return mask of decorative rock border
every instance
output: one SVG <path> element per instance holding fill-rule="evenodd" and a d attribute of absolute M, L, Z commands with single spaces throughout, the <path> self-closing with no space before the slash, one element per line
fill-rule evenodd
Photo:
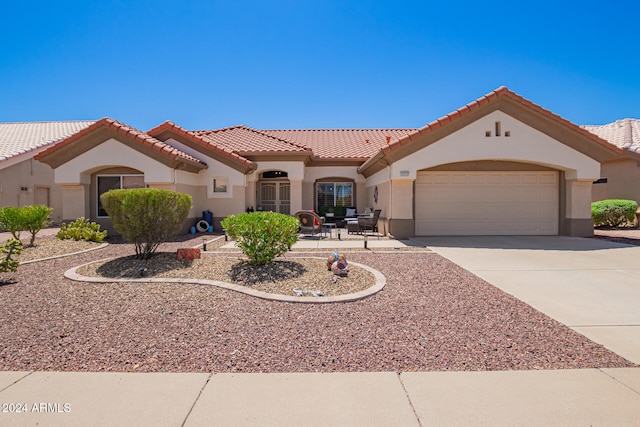
<path fill-rule="evenodd" d="M 144 283 L 185 283 L 192 284 L 211 285 L 245 294 L 262 299 L 275 301 L 295 303 L 308 303 L 315 304 L 322 303 L 353 302 L 368 297 L 377 293 L 383 289 L 386 284 L 386 278 L 381 272 L 366 265 L 354 262 L 349 262 L 350 265 L 357 266 L 366 270 L 373 274 L 375 279 L 375 284 L 365 290 L 354 293 L 334 296 L 316 297 L 301 297 L 267 293 L 262 291 L 254 290 L 241 285 L 220 281 L 201 279 L 165 278 L 145 278 L 141 279 L 127 278 L 122 279 L 118 278 L 93 277 L 83 276 L 77 273 L 78 269 L 84 266 L 92 264 L 97 262 L 106 261 L 114 258 L 109 258 L 90 262 L 67 270 L 63 275 L 68 279 L 76 281 L 94 283 L 116 283 L 120 282 L 133 283 L 139 282 Z M 291 258 L 318 258 L 316 257 L 288 257 Z"/>

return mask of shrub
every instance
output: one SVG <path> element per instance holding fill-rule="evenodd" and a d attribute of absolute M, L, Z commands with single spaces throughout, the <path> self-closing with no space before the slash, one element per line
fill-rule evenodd
<path fill-rule="evenodd" d="M 624 200 L 610 199 L 595 202 L 591 204 L 592 212 L 592 216 L 595 226 L 602 226 L 617 227 L 629 223 L 633 223 L 638 206 L 637 202 L 630 200 Z"/>
<path fill-rule="evenodd" d="M 135 245 L 137 259 L 149 259 L 160 244 L 171 239 L 177 235 L 188 214 L 192 200 L 191 196 L 168 190 L 148 188 L 142 189 L 129 189 L 111 190 L 103 194 L 100 199 L 104 208 L 110 217 L 116 231 L 122 235 L 126 240 Z"/>
<path fill-rule="evenodd" d="M 80 240 L 91 241 L 101 243 L 107 235 L 107 231 L 100 231 L 100 225 L 94 222 L 89 221 L 83 217 L 81 217 L 70 223 L 62 223 L 60 230 L 55 236 L 62 240 L 71 239 L 78 241 Z"/>
<path fill-rule="evenodd" d="M 43 205 L 33 205 L 22 207 L 7 207 L 0 209 L 0 228 L 10 231 L 14 239 L 20 240 L 20 231 L 28 231 L 31 236 L 29 246 L 34 246 L 36 236 L 39 231 L 50 223 L 49 217 L 53 209 Z"/>
<path fill-rule="evenodd" d="M 5 254 L 0 261 L 0 272 L 16 272 L 19 265 L 19 261 L 13 259 L 12 256 L 15 255 L 19 255 L 22 251 L 22 245 L 20 240 L 14 239 L 8 239 L 5 245 L 0 245 L 0 253 Z"/>
<path fill-rule="evenodd" d="M 255 212 L 228 216 L 220 223 L 227 234 L 236 241 L 241 250 L 249 259 L 252 264 L 267 264 L 273 261 L 275 257 L 282 255 L 287 252 L 296 241 L 299 224 L 298 220 L 291 216 L 270 212 Z"/>

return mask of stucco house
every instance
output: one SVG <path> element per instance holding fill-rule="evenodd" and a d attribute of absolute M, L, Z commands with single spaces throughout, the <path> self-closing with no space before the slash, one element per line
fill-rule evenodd
<path fill-rule="evenodd" d="M 613 197 L 640 199 L 638 192 L 640 135 L 638 121 L 629 119 L 603 126 L 578 126 L 502 87 L 418 129 L 257 130 L 242 125 L 213 130 L 187 130 L 169 121 L 145 132 L 108 118 L 92 122 L 74 122 L 77 129 L 24 151 L 25 158 L 9 162 L 0 156 L 0 204 L 27 204 L 36 186 L 49 188 L 49 204 L 54 207 L 58 220 L 70 220 L 84 215 L 109 227 L 109 221 L 99 202 L 99 195 L 112 188 L 151 187 L 171 189 L 193 195 L 193 205 L 186 228 L 207 209 L 214 213 L 215 220 L 253 208 L 290 214 L 302 209 L 314 209 L 322 212 L 334 207 L 355 206 L 360 211 L 368 207 L 382 210 L 379 230 L 399 238 L 417 235 L 454 235 L 495 234 L 592 236 L 590 201 Z M 27 194 L 16 201 L 14 192 Z M 0 147 L 4 144 L 0 126 Z"/>

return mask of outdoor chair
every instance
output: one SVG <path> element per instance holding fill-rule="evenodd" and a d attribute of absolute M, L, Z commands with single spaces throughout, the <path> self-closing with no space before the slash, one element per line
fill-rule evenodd
<path fill-rule="evenodd" d="M 321 233 L 322 228 L 325 218 L 320 216 L 314 212 L 310 211 L 302 210 L 304 211 L 298 211 L 293 215 L 298 219 L 300 223 L 300 230 L 310 232 L 312 236 L 316 233 Z"/>
<path fill-rule="evenodd" d="M 351 220 L 347 222 L 347 229 L 348 233 L 360 233 L 364 231 L 370 230 L 373 232 L 378 232 L 377 223 L 382 210 L 378 209 L 373 212 L 372 216 L 361 216 L 356 220 Z"/>

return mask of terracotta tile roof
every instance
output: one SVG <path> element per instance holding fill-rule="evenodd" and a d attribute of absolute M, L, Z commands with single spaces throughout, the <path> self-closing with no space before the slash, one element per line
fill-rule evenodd
<path fill-rule="evenodd" d="M 35 156 L 36 159 L 40 159 L 74 142 L 88 134 L 103 127 L 109 128 L 134 140 L 160 153 L 173 159 L 180 158 L 190 162 L 206 166 L 206 163 L 163 142 L 156 139 L 148 134 L 117 121 L 109 118 L 104 118 L 68 137 Z"/>
<path fill-rule="evenodd" d="M 201 131 L 189 131 L 181 127 L 170 121 L 165 121 L 165 122 L 147 132 L 150 135 L 155 136 L 167 130 L 173 132 L 198 144 L 213 150 L 222 155 L 234 161 L 252 168 L 255 168 L 255 163 L 241 156 L 229 148 L 215 144 Z"/>
<path fill-rule="evenodd" d="M 215 130 L 206 130 L 192 131 L 192 133 L 200 136 L 216 146 L 242 156 L 259 154 L 264 153 L 304 153 L 313 154 L 310 148 L 302 144 L 277 137 L 264 132 L 241 125 Z"/>
<path fill-rule="evenodd" d="M 603 125 L 584 125 L 583 128 L 616 146 L 621 149 L 637 153 L 640 153 L 640 120 L 627 118 L 611 123 Z"/>
<path fill-rule="evenodd" d="M 95 121 L 57 121 L 55 122 L 22 122 L 0 123 L 0 161 L 6 160 L 17 156 L 55 143 L 95 123 Z"/>
<path fill-rule="evenodd" d="M 306 130 L 264 130 L 265 133 L 275 137 L 291 141 L 295 141 L 312 149 L 317 158 L 326 159 L 344 159 L 365 160 L 371 157 L 388 144 L 416 131 L 416 129 L 308 129 Z"/>

